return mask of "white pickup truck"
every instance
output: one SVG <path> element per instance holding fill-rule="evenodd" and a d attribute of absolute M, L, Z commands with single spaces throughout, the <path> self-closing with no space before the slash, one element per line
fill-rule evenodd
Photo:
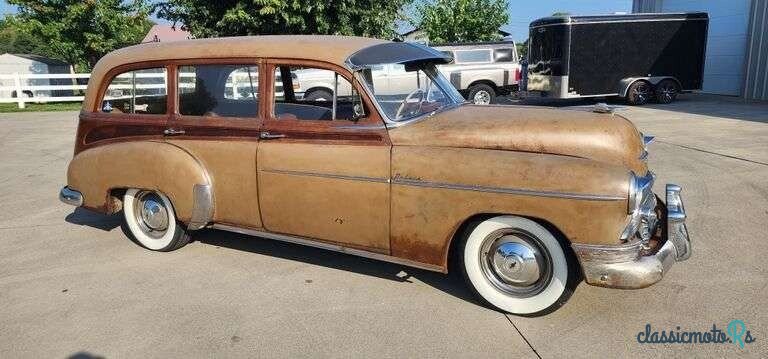
<path fill-rule="evenodd" d="M 465 98 L 477 104 L 489 104 L 494 102 L 496 96 L 508 94 L 517 89 L 521 76 L 521 70 L 514 42 L 504 40 L 504 42 L 460 44 L 435 46 L 435 49 L 448 54 L 454 58 L 454 63 L 438 66 L 439 71 L 443 73 Z M 293 72 L 296 76 L 295 92 L 298 97 L 311 101 L 331 101 L 334 84 L 333 72 L 319 69 L 303 69 Z M 387 88 L 386 92 L 397 93 L 400 88 L 413 88 L 411 83 L 419 80 L 414 73 L 406 72 L 402 65 L 387 64 L 373 67 L 372 72 L 376 85 Z M 347 81 L 340 81 L 337 86 L 340 96 L 349 95 L 351 90 Z"/>
<path fill-rule="evenodd" d="M 438 66 L 439 69 L 462 94 L 466 98 L 476 104 L 486 104 L 493 103 L 497 95 L 506 95 L 513 91 L 517 90 L 522 74 L 515 45 L 513 41 L 502 41 L 498 42 L 447 44 L 432 47 L 453 57 L 454 61 L 450 64 Z"/>

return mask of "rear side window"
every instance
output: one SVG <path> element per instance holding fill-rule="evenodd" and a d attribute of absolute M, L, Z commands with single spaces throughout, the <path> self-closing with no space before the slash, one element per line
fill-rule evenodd
<path fill-rule="evenodd" d="M 113 78 L 107 89 L 102 102 L 101 112 L 112 113 L 151 114 L 167 114 L 167 72 L 165 68 L 149 68 L 122 73 Z"/>
<path fill-rule="evenodd" d="M 490 50 L 485 49 L 483 50 L 459 50 L 455 51 L 455 63 L 472 63 L 491 62 L 491 54 Z"/>
<path fill-rule="evenodd" d="M 494 52 L 494 58 L 495 62 L 515 62 L 516 60 L 515 56 L 514 55 L 514 49 L 510 48 L 501 48 L 499 49 L 495 49 Z"/>
<path fill-rule="evenodd" d="M 255 117 L 258 113 L 258 67 L 253 65 L 196 65 L 179 67 L 178 79 L 179 113 L 188 116 L 229 117 Z"/>

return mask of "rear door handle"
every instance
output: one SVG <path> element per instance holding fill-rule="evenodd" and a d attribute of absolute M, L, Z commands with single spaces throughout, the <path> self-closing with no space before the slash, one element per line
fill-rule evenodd
<path fill-rule="evenodd" d="M 259 137 L 262 139 L 266 140 L 273 139 L 285 138 L 287 136 L 283 134 L 274 134 L 267 132 L 261 132 Z"/>
<path fill-rule="evenodd" d="M 163 133 L 167 136 L 171 136 L 184 134 L 186 132 L 182 129 L 178 129 L 168 128 L 170 129 L 165 129 Z"/>

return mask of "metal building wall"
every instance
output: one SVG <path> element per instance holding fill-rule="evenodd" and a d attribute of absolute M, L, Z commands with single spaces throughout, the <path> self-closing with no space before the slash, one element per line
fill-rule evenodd
<path fill-rule="evenodd" d="M 633 6 L 632 13 L 656 13 L 661 12 L 662 0 L 633 0 Z"/>
<path fill-rule="evenodd" d="M 764 4 L 767 0 L 633 0 L 633 11 L 677 12 L 703 11 L 709 13 L 709 26 L 704 75 L 704 80 L 702 92 L 716 94 L 736 96 L 744 96 L 745 84 L 748 77 L 746 73 L 748 58 L 748 44 L 751 38 L 749 32 L 750 19 L 754 16 L 753 8 L 757 2 Z M 767 50 L 763 49 L 763 57 Z M 756 28 L 758 34 L 761 28 Z"/>
<path fill-rule="evenodd" d="M 752 8 L 750 14 L 750 22 L 748 32 L 747 55 L 745 69 L 745 77 L 743 95 L 746 100 L 759 100 L 768 101 L 768 0 L 752 0 Z"/>

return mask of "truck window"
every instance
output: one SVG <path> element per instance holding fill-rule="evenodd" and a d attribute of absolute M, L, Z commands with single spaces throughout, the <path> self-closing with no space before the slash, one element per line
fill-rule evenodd
<path fill-rule="evenodd" d="M 491 51 L 488 49 L 480 49 L 476 50 L 455 50 L 455 63 L 476 63 L 491 62 Z"/>
<path fill-rule="evenodd" d="M 516 62 L 517 60 L 515 56 L 515 52 L 513 48 L 500 48 L 494 50 L 494 58 L 495 62 Z"/>

